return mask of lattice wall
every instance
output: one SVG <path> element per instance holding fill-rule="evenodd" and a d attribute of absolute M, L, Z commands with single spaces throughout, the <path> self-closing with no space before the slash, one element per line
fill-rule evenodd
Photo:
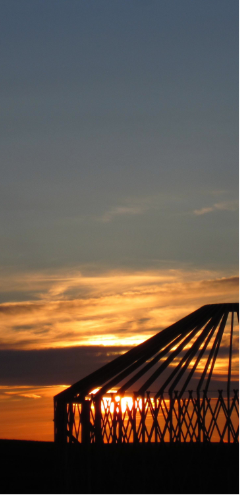
<path fill-rule="evenodd" d="M 209 398 L 206 394 L 201 398 L 194 398 L 191 390 L 187 398 L 179 399 L 176 392 L 172 398 L 168 396 L 157 399 L 153 397 L 131 397 L 121 398 L 117 395 L 101 399 L 100 406 L 92 399 L 87 400 L 84 404 L 67 404 L 67 438 L 69 443 L 94 443 L 98 442 L 109 443 L 182 442 L 227 442 L 234 443 L 238 442 L 239 400 L 238 391 L 234 389 L 234 394 L 228 405 L 228 400 L 223 397 L 222 391 L 218 392 L 218 398 Z"/>

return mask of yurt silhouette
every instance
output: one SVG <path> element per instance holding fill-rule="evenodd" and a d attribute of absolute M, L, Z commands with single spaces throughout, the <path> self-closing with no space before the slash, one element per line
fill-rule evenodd
<path fill-rule="evenodd" d="M 237 332 L 236 325 L 239 321 L 239 307 L 237 303 L 205 305 L 109 363 L 89 375 L 54 397 L 55 441 L 59 443 L 116 443 L 203 442 L 223 442 L 234 443 L 238 442 L 238 424 L 239 410 L 238 387 Z"/>

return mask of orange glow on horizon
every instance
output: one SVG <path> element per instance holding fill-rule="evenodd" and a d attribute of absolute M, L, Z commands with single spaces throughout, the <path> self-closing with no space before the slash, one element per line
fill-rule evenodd
<path fill-rule="evenodd" d="M 0 439 L 28 440 L 47 441 L 54 441 L 53 406 L 53 397 L 70 385 L 58 385 L 56 386 L 37 387 L 31 386 L 22 386 L 16 387 L 0 386 L 0 407 L 1 411 L 0 432 Z"/>

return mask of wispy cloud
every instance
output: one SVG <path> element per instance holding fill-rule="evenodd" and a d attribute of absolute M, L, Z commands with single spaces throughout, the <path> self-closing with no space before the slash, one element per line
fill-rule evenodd
<path fill-rule="evenodd" d="M 143 213 L 147 210 L 146 206 L 137 206 L 131 205 L 133 206 L 119 206 L 111 208 L 110 210 L 105 213 L 98 219 L 103 222 L 108 222 L 112 221 L 115 217 L 138 215 L 142 214 Z"/>
<path fill-rule="evenodd" d="M 38 292 L 38 300 L 6 303 L 0 305 L 0 315 L 1 325 L 0 336 L 1 340 L 0 349 L 39 349 L 83 345 L 103 345 L 107 346 L 130 345 L 135 345 L 143 341 L 158 331 L 170 325 L 192 311 L 205 304 L 217 302 L 233 302 L 238 299 L 238 277 L 225 277 L 219 273 L 207 271 L 162 270 L 153 272 L 149 271 L 141 272 L 112 272 L 91 276 L 83 275 L 78 272 L 70 276 L 47 275 L 44 288 L 43 275 L 39 275 L 41 292 Z M 21 283 L 24 291 L 24 276 Z M 33 283 L 37 289 L 37 279 Z"/>
<path fill-rule="evenodd" d="M 200 216 L 198 215 L 203 215 L 208 213 L 221 210 L 224 211 L 236 211 L 238 208 L 238 201 L 224 201 L 226 202 L 215 203 L 213 206 L 209 207 L 202 207 L 204 208 L 194 210 L 194 214 Z"/>
<path fill-rule="evenodd" d="M 163 205 L 172 201 L 176 201 L 176 195 L 173 199 L 170 195 L 165 194 L 157 195 L 135 197 L 127 198 L 123 199 L 122 204 L 113 206 L 107 210 L 107 211 L 97 219 L 103 222 L 109 222 L 113 220 L 118 217 L 124 216 L 128 216 L 141 215 L 145 213 L 150 210 L 159 210 Z"/>

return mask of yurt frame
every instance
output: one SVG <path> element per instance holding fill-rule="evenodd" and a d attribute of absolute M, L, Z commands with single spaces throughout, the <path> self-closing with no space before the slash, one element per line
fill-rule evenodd
<path fill-rule="evenodd" d="M 232 380 L 234 320 L 235 313 L 239 323 L 239 307 L 237 303 L 206 305 L 165 329 L 141 344 L 115 359 L 54 397 L 54 415 L 55 441 L 59 443 L 109 443 L 212 442 L 223 442 L 234 443 L 238 442 L 239 429 L 238 425 L 239 409 L 238 384 Z M 218 368 L 223 347 L 227 364 L 225 376 L 220 388 L 214 391 L 214 374 Z M 226 348 L 228 355 L 226 359 Z"/>

